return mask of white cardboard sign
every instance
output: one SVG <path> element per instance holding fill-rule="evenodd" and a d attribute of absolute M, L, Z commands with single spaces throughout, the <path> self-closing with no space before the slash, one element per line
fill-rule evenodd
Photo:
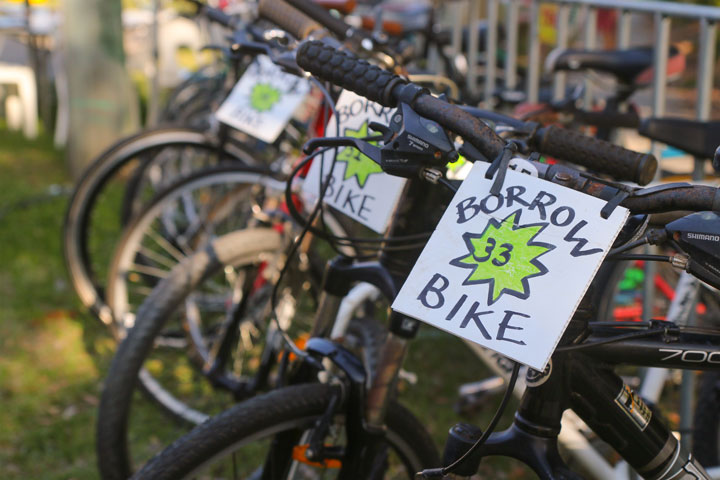
<path fill-rule="evenodd" d="M 268 57 L 261 54 L 253 61 L 215 114 L 218 120 L 265 142 L 270 143 L 274 142 L 290 120 L 295 111 L 310 91 L 310 84 L 308 80 L 285 72 Z"/>
<path fill-rule="evenodd" d="M 322 162 L 319 157 L 314 159 L 303 186 L 304 193 L 311 199 L 317 199 L 320 193 L 321 163 L 323 164 L 322 178 L 330 182 L 324 198 L 326 203 L 378 233 L 383 233 L 386 229 L 405 183 L 405 179 L 383 173 L 379 165 L 353 147 L 342 147 L 338 151 L 334 169 L 330 172 L 334 151 L 330 150 L 323 155 Z M 389 125 L 394 109 L 381 106 L 349 91 L 343 91 L 336 106 L 339 120 L 340 136 L 365 137 L 377 134 L 368 128 L 370 121 Z M 333 116 L 328 125 L 327 136 L 335 136 L 335 121 Z"/>
<path fill-rule="evenodd" d="M 618 206 L 607 220 L 599 214 L 606 202 L 531 176 L 508 170 L 501 192 L 497 197 L 489 193 L 493 180 L 484 178 L 489 164 L 476 162 L 441 219 L 393 304 L 393 309 L 488 348 L 542 372 L 601 262 L 628 216 L 628 210 Z"/>

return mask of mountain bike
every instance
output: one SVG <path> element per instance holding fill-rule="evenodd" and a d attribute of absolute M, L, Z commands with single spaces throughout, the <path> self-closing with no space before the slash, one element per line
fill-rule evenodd
<path fill-rule="evenodd" d="M 570 406 L 645 478 L 707 478 L 702 468 L 681 447 L 663 423 L 658 412 L 650 409 L 611 369 L 619 362 L 674 367 L 711 369 L 716 336 L 708 332 L 655 323 L 634 326 L 588 322 L 593 295 L 587 295 L 552 357 L 552 368 L 533 373 L 512 427 L 503 433 L 493 433 L 498 415 L 485 433 L 466 425 L 453 428 L 443 463 L 449 467 L 424 470 L 422 478 L 438 478 L 451 473 L 467 478 L 477 470 L 481 456 L 500 455 L 515 457 L 529 465 L 542 478 L 580 478 L 566 467 L 556 451 L 561 412 Z M 394 311 L 376 377 L 367 390 L 363 370 L 341 347 L 321 338 L 307 342 L 304 367 L 300 364 L 298 377 L 311 381 L 319 370 L 332 377 L 330 384 L 293 386 L 245 402 L 193 431 L 148 464 L 136 478 L 182 478 L 221 458 L 236 460 L 224 474 L 243 467 L 246 477 L 278 476 L 310 469 L 335 470 L 341 478 L 369 478 L 377 468 L 392 468 L 395 463 L 387 460 L 388 448 L 398 452 L 396 440 L 377 428 L 384 424 L 390 393 L 408 342 L 417 331 L 417 320 Z M 298 50 L 298 64 L 323 78 L 335 78 L 341 84 L 386 104 L 403 103 L 401 125 L 412 125 L 412 111 L 461 135 L 500 167 L 504 143 L 476 119 L 390 74 L 315 42 L 308 42 Z M 639 189 L 597 180 L 572 168 L 533 163 L 539 177 L 624 206 L 636 214 L 676 210 L 717 211 L 719 198 L 715 187 L 681 185 Z M 663 229 L 646 233 L 649 242 L 675 242 L 687 256 L 673 259 L 707 283 L 718 283 L 711 267 L 715 259 L 691 233 L 700 225 L 711 228 L 718 215 L 700 212 L 672 222 Z M 391 153 L 407 131 L 395 130 L 384 148 L 387 156 L 356 139 L 324 139 L 331 142 L 346 141 L 375 156 L 385 170 L 446 184 L 429 170 L 441 169 L 448 142 L 438 136 L 424 135 L 423 140 L 430 144 L 425 153 L 398 165 Z M 427 230 L 427 214 L 439 200 L 416 180 L 412 181 L 401 205 L 425 213 L 395 226 L 393 234 L 410 234 Z M 395 292 L 418 252 L 384 255 L 379 266 L 375 263 L 374 283 L 387 295 Z M 331 281 L 325 285 L 338 296 L 353 282 L 352 268 L 339 261 Z M 280 418 L 257 420 L 249 417 L 261 405 L 268 409 L 279 408 L 282 399 L 286 414 Z M 258 463 L 247 467 L 235 449 L 249 444 Z M 268 438 L 266 455 L 258 456 L 255 442 L 261 434 Z M 516 363 L 503 405 L 509 397 L 520 367 Z M 301 405 L 312 388 L 314 406 Z M 621 246 L 612 253 L 617 258 L 627 258 Z M 319 139 L 308 145 L 308 149 L 324 145 Z M 324 361 L 335 367 L 322 366 Z"/>

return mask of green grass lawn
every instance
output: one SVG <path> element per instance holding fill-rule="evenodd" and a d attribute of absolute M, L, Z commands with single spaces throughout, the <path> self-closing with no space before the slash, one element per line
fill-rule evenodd
<path fill-rule="evenodd" d="M 97 479 L 93 443 L 93 425 L 102 376 L 114 346 L 93 318 L 83 311 L 67 279 L 61 253 L 61 228 L 67 196 L 47 196 L 49 185 L 69 185 L 62 153 L 55 150 L 47 137 L 32 142 L 0 130 L 0 462 L 4 478 Z"/>
<path fill-rule="evenodd" d="M 94 449 L 94 426 L 101 385 L 115 345 L 94 317 L 82 308 L 68 280 L 61 254 L 61 229 L 68 195 L 47 196 L 49 185 L 71 186 L 62 153 L 55 150 L 49 138 L 29 141 L 0 129 L 0 286 L 0 467 L 3 479 L 93 479 L 98 477 Z M 441 447 L 449 427 L 460 420 L 452 410 L 458 384 L 482 378 L 488 373 L 459 340 L 424 326 L 411 348 L 406 369 L 418 375 L 418 384 L 400 383 L 401 398 L 427 425 Z M 133 419 L 142 426 L 140 442 L 157 446 L 169 442 L 178 431 L 148 401 L 140 402 Z M 504 473 L 493 472 L 488 478 L 530 478 L 519 469 L 502 461 Z M 484 427 L 494 411 L 495 405 L 490 405 L 468 420 Z M 500 427 L 510 424 L 511 408 Z"/>

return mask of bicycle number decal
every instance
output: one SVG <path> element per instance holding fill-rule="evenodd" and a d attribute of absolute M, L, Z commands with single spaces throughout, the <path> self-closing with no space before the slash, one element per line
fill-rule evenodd
<path fill-rule="evenodd" d="M 248 68 L 215 114 L 219 121 L 261 140 L 268 143 L 274 142 L 286 126 L 310 91 L 310 84 L 308 80 L 284 72 L 266 56 L 259 55 Z"/>
<path fill-rule="evenodd" d="M 474 165 L 447 209 L 392 306 L 396 310 L 488 348 L 542 372 L 591 281 L 628 215 L 626 208 L 616 208 L 607 220 L 599 215 L 606 202 L 517 171 L 508 170 L 500 195 L 489 194 L 493 180 L 484 178 L 488 165 L 479 162 Z"/>
<path fill-rule="evenodd" d="M 333 151 L 326 152 L 321 158 L 315 158 L 303 186 L 303 191 L 310 200 L 319 198 L 321 179 L 329 184 L 325 192 L 324 201 L 341 212 L 377 232 L 382 234 L 386 229 L 405 183 L 403 178 L 392 176 L 384 173 L 379 165 L 353 147 L 343 147 L 338 150 L 333 167 Z M 374 121 L 388 126 L 394 109 L 384 107 L 348 91 L 343 91 L 336 105 L 339 123 L 339 135 L 363 138 L 373 135 L 368 125 Z M 326 134 L 335 136 L 335 116 L 329 120 Z"/>

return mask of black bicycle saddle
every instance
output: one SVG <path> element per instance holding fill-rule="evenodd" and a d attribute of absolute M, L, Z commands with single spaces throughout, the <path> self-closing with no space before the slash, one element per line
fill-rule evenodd
<path fill-rule="evenodd" d="M 649 118 L 642 121 L 638 131 L 642 135 L 680 149 L 700 158 L 710 159 L 714 158 L 716 148 L 720 142 L 720 121 L 702 121 L 674 118 Z"/>

